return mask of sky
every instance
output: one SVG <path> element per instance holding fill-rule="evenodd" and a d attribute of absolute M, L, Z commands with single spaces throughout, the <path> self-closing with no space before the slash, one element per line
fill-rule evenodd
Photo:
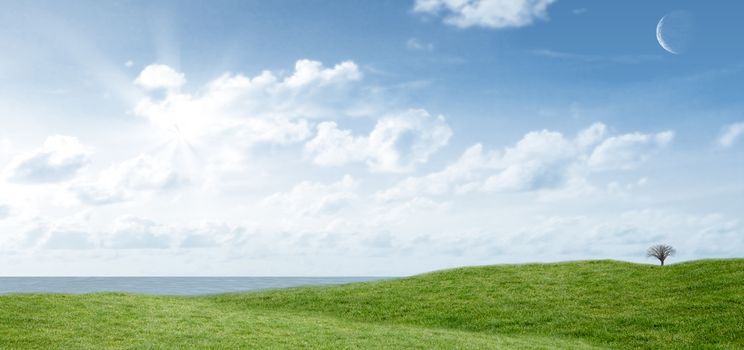
<path fill-rule="evenodd" d="M 4 1 L 0 22 L 0 276 L 400 276 L 465 265 L 605 259 L 653 263 L 644 253 L 651 244 L 666 243 L 678 249 L 673 261 L 744 256 L 744 46 L 741 2 L 659 1 L 650 2 L 558 0 L 200 1 Z"/>

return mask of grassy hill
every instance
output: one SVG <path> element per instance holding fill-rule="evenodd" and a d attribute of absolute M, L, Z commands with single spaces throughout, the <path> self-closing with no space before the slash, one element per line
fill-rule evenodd
<path fill-rule="evenodd" d="M 744 259 L 698 261 L 661 267 L 610 261 L 592 261 L 549 264 L 508 265 L 455 269 L 401 279 L 325 287 L 298 288 L 261 292 L 198 297 L 163 297 L 109 293 L 84 295 L 0 295 L 0 348 L 79 349 L 118 348 L 124 349 L 199 348 L 321 348 L 520 349 L 646 348 L 691 349 L 711 348 L 730 349 L 744 348 Z"/>

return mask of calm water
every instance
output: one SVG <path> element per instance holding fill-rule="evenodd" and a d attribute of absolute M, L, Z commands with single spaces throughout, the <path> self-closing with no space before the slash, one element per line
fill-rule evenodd
<path fill-rule="evenodd" d="M 381 279 L 381 277 L 0 277 L 0 294 L 9 293 L 86 293 L 110 291 L 115 292 L 122 292 L 175 295 L 196 295 L 256 290 L 299 286 L 340 284 Z"/>

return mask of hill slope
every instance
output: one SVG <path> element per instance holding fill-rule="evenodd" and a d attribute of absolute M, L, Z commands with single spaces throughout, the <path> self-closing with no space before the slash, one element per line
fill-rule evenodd
<path fill-rule="evenodd" d="M 662 267 L 610 261 L 593 261 L 550 264 L 506 265 L 457 269 L 427 274 L 405 279 L 321 288 L 303 288 L 281 291 L 214 297 L 214 301 L 236 307 L 299 311 L 359 321 L 401 324 L 472 331 L 488 334 L 533 335 L 585 340 L 592 344 L 617 348 L 699 348 L 705 346 L 744 348 L 744 259 L 699 261 Z"/>
<path fill-rule="evenodd" d="M 319 315 L 297 315 L 290 312 L 222 308 L 202 298 L 148 296 L 104 293 L 100 294 L 65 296 L 61 295 L 21 295 L 0 297 L 0 349 L 249 349 L 519 349 L 591 349 L 581 341 L 564 340 L 556 343 L 554 339 L 531 336 L 519 337 L 493 335 L 453 330 L 429 329 L 422 327 L 355 322 Z"/>
<path fill-rule="evenodd" d="M 299 288 L 262 292 L 199 297 L 161 297 L 123 294 L 57 295 L 0 295 L 0 348 L 77 349 L 115 348 L 120 349 L 215 348 L 353 348 L 490 349 L 673 348 L 744 348 L 744 259 L 701 261 L 660 267 L 608 261 L 593 261 L 550 264 L 508 265 L 454 269 L 402 279 L 326 287 Z"/>

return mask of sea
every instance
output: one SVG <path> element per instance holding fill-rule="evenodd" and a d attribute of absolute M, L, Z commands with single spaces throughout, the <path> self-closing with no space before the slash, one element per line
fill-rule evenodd
<path fill-rule="evenodd" d="M 17 293 L 54 293 L 77 294 L 104 292 L 117 292 L 164 295 L 201 295 L 273 289 L 306 286 L 334 285 L 385 279 L 385 277 L 0 277 L 0 294 Z"/>

